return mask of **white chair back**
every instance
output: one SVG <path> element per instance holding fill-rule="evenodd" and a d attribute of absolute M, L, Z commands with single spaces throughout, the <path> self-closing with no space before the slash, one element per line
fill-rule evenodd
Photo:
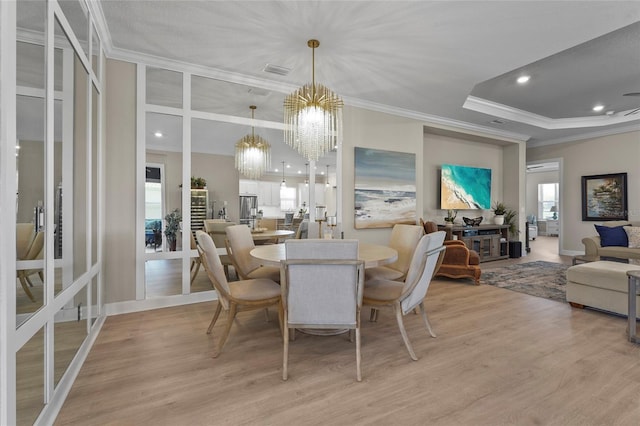
<path fill-rule="evenodd" d="M 224 271 L 224 269 L 212 238 L 206 233 L 199 230 L 196 234 L 198 245 L 201 255 L 202 263 L 208 276 L 217 292 L 219 301 L 225 309 L 229 309 L 229 303 L 228 298 L 230 294 L 230 289 Z"/>
<path fill-rule="evenodd" d="M 426 295 L 439 259 L 444 253 L 445 248 L 443 244 L 447 232 L 439 231 L 422 236 L 417 246 L 410 264 L 404 286 L 401 304 L 403 314 L 407 314 L 422 302 Z"/>
<path fill-rule="evenodd" d="M 362 304 L 363 272 L 363 263 L 358 261 L 358 240 L 314 240 L 289 240 L 285 241 L 286 259 L 283 263 L 281 282 L 283 287 L 283 303 L 288 315 L 287 323 L 292 327 L 323 328 L 356 327 L 357 315 Z"/>

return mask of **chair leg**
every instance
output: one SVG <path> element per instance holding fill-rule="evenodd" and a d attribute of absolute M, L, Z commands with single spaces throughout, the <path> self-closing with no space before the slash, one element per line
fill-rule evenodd
<path fill-rule="evenodd" d="M 29 286 L 29 287 L 33 287 L 33 284 L 30 279 L 28 275 L 25 275 L 24 277 Z"/>
<path fill-rule="evenodd" d="M 401 334 L 403 340 L 412 360 L 417 361 L 418 359 L 414 352 L 405 329 L 403 322 L 403 316 L 401 307 L 399 303 L 395 303 L 394 306 L 394 310 L 396 314 L 396 318 Z"/>
<path fill-rule="evenodd" d="M 427 317 L 426 310 L 423 302 L 422 301 L 419 305 L 424 323 L 425 323 L 426 328 L 431 336 L 433 338 L 437 337 L 435 333 L 433 332 Z"/>
<path fill-rule="evenodd" d="M 282 377 L 285 382 L 288 378 L 288 358 L 289 336 L 289 330 L 287 326 L 287 315 L 283 314 L 284 318 L 283 327 L 283 373 Z"/>
<path fill-rule="evenodd" d="M 361 381 L 362 380 L 361 371 L 361 338 L 360 327 L 356 327 L 355 331 L 356 341 L 356 359 L 357 377 L 357 381 Z"/>
<path fill-rule="evenodd" d="M 32 302 L 36 302 L 35 298 L 31 292 L 25 280 L 25 278 L 22 273 L 19 276 L 19 280 L 24 291 Z"/>
<path fill-rule="evenodd" d="M 39 271 L 38 274 L 42 282 L 43 284 L 44 282 L 44 275 L 42 271 Z"/>
<path fill-rule="evenodd" d="M 371 308 L 370 315 L 370 322 L 376 322 L 378 317 L 378 309 L 375 308 Z"/>
<path fill-rule="evenodd" d="M 266 322 L 270 322 L 269 313 L 268 307 L 264 309 L 265 316 L 265 320 Z"/>
<path fill-rule="evenodd" d="M 213 317 L 211 322 L 207 330 L 207 334 L 211 334 L 213 328 L 221 312 L 222 308 L 222 306 L 220 302 L 218 302 L 217 305 L 216 310 Z"/>
<path fill-rule="evenodd" d="M 219 356 L 224 345 L 227 339 L 232 325 L 236 315 L 237 310 L 237 306 L 235 303 L 231 302 L 229 307 L 229 311 L 226 326 L 221 336 L 219 341 L 218 346 L 213 356 L 215 359 Z"/>

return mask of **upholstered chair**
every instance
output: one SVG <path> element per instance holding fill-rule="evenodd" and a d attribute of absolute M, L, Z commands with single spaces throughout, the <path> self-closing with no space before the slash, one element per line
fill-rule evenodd
<path fill-rule="evenodd" d="M 218 343 L 213 356 L 218 357 L 228 337 L 232 325 L 237 312 L 268 308 L 272 306 L 280 306 L 281 290 L 279 285 L 272 280 L 265 278 L 228 282 L 225 275 L 221 261 L 212 238 L 205 232 L 197 231 L 198 248 L 201 254 L 203 266 L 218 295 L 218 301 L 215 313 L 207 330 L 207 334 L 211 334 L 214 326 L 222 310 L 227 313 L 227 322 Z M 279 310 L 279 319 L 283 316 Z"/>
<path fill-rule="evenodd" d="M 31 244 L 30 244 L 27 252 L 21 260 L 31 260 L 42 259 L 44 251 L 43 252 L 45 232 L 37 232 Z M 30 280 L 29 276 L 36 273 L 40 274 L 40 278 L 43 280 L 42 269 L 31 269 L 27 270 L 17 270 L 17 277 L 24 291 L 32 302 L 36 301 L 29 288 L 34 286 Z"/>
<path fill-rule="evenodd" d="M 445 248 L 443 244 L 446 233 L 442 231 L 424 235 L 420 240 L 415 250 L 404 282 L 381 279 L 368 280 L 365 284 L 363 305 L 372 307 L 376 313 L 378 308 L 388 306 L 393 308 L 402 338 L 412 360 L 418 359 L 411 345 L 403 323 L 403 316 L 419 306 L 426 329 L 432 337 L 436 337 L 430 326 L 424 305 L 424 301 L 435 270 L 437 269 L 444 255 Z"/>
<path fill-rule="evenodd" d="M 398 251 L 398 259 L 393 263 L 386 265 L 367 269 L 365 273 L 365 279 L 382 279 L 403 281 L 407 272 L 415 249 L 424 232 L 421 226 L 414 225 L 396 224 L 393 228 L 390 239 L 389 246 Z"/>
<path fill-rule="evenodd" d="M 457 240 L 445 240 L 444 244 L 446 248 L 446 250 L 442 264 L 436 272 L 436 276 L 443 276 L 456 279 L 461 278 L 472 278 L 477 286 L 480 283 L 481 272 L 479 254 L 474 250 L 470 250 L 463 241 Z M 426 234 L 437 231 L 437 225 L 433 222 L 422 222 Z"/>
<path fill-rule="evenodd" d="M 201 259 L 199 251 L 197 255 L 191 258 L 190 269 L 190 275 L 191 273 L 190 281 L 191 286 L 194 280 L 198 273 L 201 265 Z M 190 250 L 197 250 L 197 244 L 193 232 L 190 232 Z"/>
<path fill-rule="evenodd" d="M 223 220 L 211 220 L 209 221 L 205 221 L 205 231 L 210 235 L 213 240 L 216 247 L 223 248 L 225 247 L 226 233 L 226 228 L 237 224 L 234 222 L 227 222 Z M 226 255 L 220 255 L 220 259 L 223 265 L 225 274 L 229 280 L 229 271 L 228 267 L 233 265 L 230 256 Z"/>
<path fill-rule="evenodd" d="M 358 240 L 339 240 L 305 239 L 285 241 L 286 260 L 282 261 L 281 277 L 283 316 L 283 380 L 287 380 L 288 370 L 289 328 L 293 329 L 292 338 L 296 328 L 306 328 L 310 334 L 316 329 L 330 329 L 335 333 L 337 329 L 355 330 L 357 380 L 361 381 L 360 313 L 362 305 L 364 274 L 364 262 L 358 260 Z"/>
<path fill-rule="evenodd" d="M 249 254 L 255 247 L 250 229 L 245 225 L 234 225 L 226 227 L 226 244 L 227 252 L 240 279 L 244 280 L 262 278 L 267 278 L 279 282 L 280 278 L 280 268 L 274 267 L 264 266 L 256 259 Z"/>

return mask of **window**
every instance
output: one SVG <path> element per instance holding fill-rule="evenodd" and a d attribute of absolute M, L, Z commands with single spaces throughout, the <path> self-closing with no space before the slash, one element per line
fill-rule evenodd
<path fill-rule="evenodd" d="M 282 187 L 280 189 L 280 207 L 281 211 L 294 211 L 296 208 L 296 188 Z"/>
<path fill-rule="evenodd" d="M 544 184 L 538 184 L 538 214 L 539 220 L 556 220 L 558 217 L 559 195 L 559 183 L 546 183 Z"/>

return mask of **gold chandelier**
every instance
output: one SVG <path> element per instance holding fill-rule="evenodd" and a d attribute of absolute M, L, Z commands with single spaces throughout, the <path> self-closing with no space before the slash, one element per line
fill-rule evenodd
<path fill-rule="evenodd" d="M 319 45 L 319 41 L 312 39 L 307 44 L 312 50 L 312 84 L 307 84 L 285 98 L 284 102 L 285 142 L 300 153 L 303 157 L 310 161 L 316 161 L 337 145 L 338 137 L 342 130 L 342 121 L 341 110 L 343 103 L 341 98 L 323 85 L 315 83 L 315 50 Z"/>
<path fill-rule="evenodd" d="M 238 171 L 242 174 L 251 179 L 257 179 L 269 169 L 271 161 L 270 156 L 270 144 L 263 138 L 255 135 L 254 127 L 252 126 L 251 134 L 245 136 L 235 144 L 235 164 Z M 254 112 L 257 107 L 251 104 L 251 118 L 254 119 Z"/>

